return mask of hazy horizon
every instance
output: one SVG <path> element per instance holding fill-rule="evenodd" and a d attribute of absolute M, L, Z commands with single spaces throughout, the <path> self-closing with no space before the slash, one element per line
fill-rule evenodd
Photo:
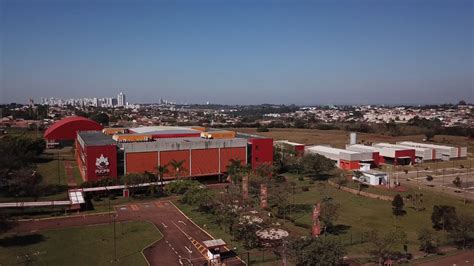
<path fill-rule="evenodd" d="M 40 97 L 74 98 L 91 97 L 115 97 L 122 90 L 130 103 L 153 103 L 162 98 L 177 102 L 240 105 L 269 103 L 276 104 L 318 105 L 325 104 L 369 104 L 404 105 L 456 103 L 461 100 L 474 103 L 474 38 L 473 1 L 423 0 L 376 1 L 372 0 L 321 1 L 268 1 L 254 2 L 242 0 L 233 2 L 209 1 L 89 1 L 5 0 L 0 2 L 0 86 L 0 103 L 26 103 L 30 97 L 38 101 Z"/>

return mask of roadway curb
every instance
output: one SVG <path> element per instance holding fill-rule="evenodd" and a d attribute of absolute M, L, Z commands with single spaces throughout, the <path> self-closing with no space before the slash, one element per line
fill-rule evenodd
<path fill-rule="evenodd" d="M 148 266 L 151 266 L 150 262 L 147 259 L 144 253 L 144 250 L 151 247 L 153 245 L 159 241 L 161 241 L 163 239 L 164 235 L 158 228 L 154 223 L 148 220 L 143 220 L 145 221 L 152 224 L 155 228 L 162 236 L 161 238 L 154 241 L 148 245 L 143 248 L 142 247 L 141 253 L 147 263 Z"/>
<path fill-rule="evenodd" d="M 202 231 L 207 234 L 207 235 L 213 239 L 216 239 L 205 230 L 198 225 L 184 213 L 171 201 L 169 201 L 178 211 L 190 221 L 191 221 L 191 223 L 197 227 Z M 247 263 L 238 256 L 235 256 L 245 265 L 247 265 Z M 229 251 L 231 250 L 226 247 L 225 248 Z"/>

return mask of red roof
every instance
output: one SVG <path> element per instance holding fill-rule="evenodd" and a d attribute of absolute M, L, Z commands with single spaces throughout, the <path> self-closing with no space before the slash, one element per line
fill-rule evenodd
<path fill-rule="evenodd" d="M 50 140 L 74 140 L 76 137 L 77 131 L 102 130 L 104 128 L 100 124 L 92 120 L 83 117 L 77 116 L 71 116 L 58 121 L 53 124 L 46 130 L 44 134 L 44 138 Z"/>

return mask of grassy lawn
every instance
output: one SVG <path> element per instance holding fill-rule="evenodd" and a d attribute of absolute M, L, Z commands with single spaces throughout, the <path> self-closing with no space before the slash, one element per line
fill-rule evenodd
<path fill-rule="evenodd" d="M 61 149 L 57 150 L 48 150 L 44 152 L 41 156 L 41 161 L 37 163 L 38 171 L 43 177 L 43 181 L 47 184 L 56 184 L 67 185 L 67 179 L 64 162 L 67 160 L 71 162 L 73 167 L 73 173 L 76 179 L 76 182 L 81 181 L 77 184 L 81 184 L 82 182 L 81 178 L 77 179 L 76 175 L 80 176 L 74 157 L 71 152 L 71 147 Z M 76 171 L 78 173 L 74 173 Z"/>
<path fill-rule="evenodd" d="M 117 252 L 118 262 L 110 263 L 114 256 L 113 237 L 113 228 L 110 224 L 44 231 L 28 234 L 15 235 L 11 234 L 5 234 L 0 239 L 0 264 L 5 265 L 14 265 L 20 263 L 26 264 L 24 255 L 38 253 L 32 256 L 34 265 L 105 265 L 109 264 L 130 265 L 147 265 L 146 261 L 142 255 L 141 250 L 148 245 L 157 240 L 161 239 L 162 235 L 153 224 L 146 222 L 141 222 L 135 221 L 133 222 L 117 223 L 116 228 Z"/>
<path fill-rule="evenodd" d="M 406 196 L 409 194 L 419 193 L 418 192 L 410 187 L 407 187 L 408 191 L 404 192 L 399 192 L 392 190 L 370 186 L 364 186 L 361 191 L 381 195 L 392 196 L 396 196 L 394 195 L 399 194 L 402 196 Z M 348 187 L 354 189 L 358 190 L 358 183 L 353 181 L 348 181 L 347 183 L 342 186 Z"/>
<path fill-rule="evenodd" d="M 464 205 L 462 201 L 448 196 L 438 194 L 424 190 L 420 190 L 424 195 L 424 201 L 425 211 L 417 212 L 411 208 L 410 202 L 405 202 L 406 215 L 399 218 L 394 218 L 391 209 L 391 202 L 387 202 L 368 198 L 341 191 L 326 184 L 319 186 L 311 187 L 308 192 L 298 191 L 295 196 L 295 204 L 314 204 L 319 201 L 325 196 L 332 198 L 341 205 L 339 218 L 336 223 L 342 229 L 339 234 L 340 239 L 347 245 L 349 245 L 348 250 L 350 254 L 355 255 L 363 254 L 366 244 L 358 245 L 350 245 L 350 243 L 359 242 L 363 234 L 367 234 L 374 230 L 383 231 L 391 228 L 398 227 L 407 233 L 409 251 L 414 252 L 418 250 L 417 232 L 423 228 L 431 228 L 431 213 L 434 205 L 441 204 L 455 206 L 458 213 L 463 212 L 474 213 L 474 208 L 470 205 Z M 311 213 L 308 212 L 291 215 L 297 222 L 311 226 Z M 439 233 L 440 239 L 445 240 L 445 234 Z"/>

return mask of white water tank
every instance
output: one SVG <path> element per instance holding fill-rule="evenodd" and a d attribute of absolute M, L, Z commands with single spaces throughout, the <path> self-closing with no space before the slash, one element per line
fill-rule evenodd
<path fill-rule="evenodd" d="M 355 132 L 351 132 L 350 135 L 350 145 L 353 145 L 357 143 L 357 133 Z"/>

